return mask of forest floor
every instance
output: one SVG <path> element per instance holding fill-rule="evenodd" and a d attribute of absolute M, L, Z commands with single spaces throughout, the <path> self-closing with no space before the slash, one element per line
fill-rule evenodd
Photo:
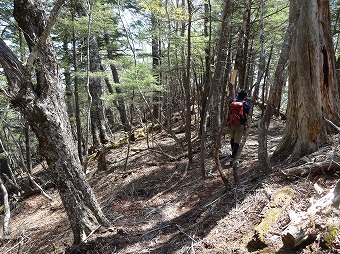
<path fill-rule="evenodd" d="M 289 221 L 288 210 L 298 212 L 307 210 L 311 198 L 316 197 L 316 192 L 312 185 L 316 182 L 327 190 L 331 189 L 339 178 L 339 172 L 323 172 L 323 174 L 312 174 L 302 177 L 295 176 L 285 177 L 272 174 L 265 178 L 257 161 L 257 129 L 253 127 L 242 152 L 239 167 L 240 185 L 226 190 L 213 160 L 209 154 L 206 159 L 206 167 L 209 177 L 203 180 L 200 173 L 199 160 L 199 152 L 194 152 L 194 163 L 188 167 L 186 158 L 177 156 L 182 153 L 172 138 L 161 130 L 136 139 L 131 145 L 128 166 L 124 168 L 127 151 L 126 145 L 111 149 L 106 157 L 108 165 L 107 170 L 97 171 L 97 160 L 90 161 L 87 175 L 104 212 L 115 228 L 114 232 L 94 233 L 89 236 L 87 242 L 76 246 L 72 246 L 72 232 L 58 194 L 52 187 L 46 191 L 54 200 L 49 200 L 41 194 L 37 194 L 17 203 L 11 212 L 11 235 L 0 242 L 0 253 L 86 253 L 90 254 L 127 253 L 280 253 L 340 253 L 340 236 L 338 235 L 328 249 L 319 238 L 310 240 L 293 249 L 284 249 L 280 235 Z M 281 215 L 275 224 L 271 225 L 266 235 L 266 244 L 262 246 L 249 244 L 254 237 L 254 228 L 265 218 L 264 209 L 271 201 L 271 195 L 286 187 L 291 188 L 294 192 L 291 200 L 285 204 Z M 273 120 L 268 134 L 268 149 L 270 153 L 275 149 L 282 135 L 284 122 L 280 120 Z M 227 158 L 223 164 L 224 171 L 230 181 L 234 178 Z M 35 179 L 46 178 L 46 172 L 41 165 L 35 169 Z M 227 136 L 222 143 L 221 153 L 226 156 L 229 152 L 229 141 Z M 331 152 L 337 144 L 335 140 L 317 153 Z M 290 166 L 287 164 L 274 165 L 273 173 Z M 177 134 L 178 139 L 184 139 L 184 134 Z M 115 134 L 114 139 L 119 140 L 120 136 Z"/>

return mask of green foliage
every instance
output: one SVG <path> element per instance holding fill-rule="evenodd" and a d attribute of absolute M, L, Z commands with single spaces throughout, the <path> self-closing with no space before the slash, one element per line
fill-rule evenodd
<path fill-rule="evenodd" d="M 126 65 L 125 72 L 124 70 L 121 74 L 120 84 L 114 84 L 121 89 L 122 93 L 118 95 L 114 94 L 106 94 L 102 99 L 109 101 L 118 99 L 118 96 L 125 99 L 124 100 L 126 103 L 131 104 L 142 103 L 143 101 L 142 95 L 148 98 L 152 97 L 154 92 L 161 91 L 164 89 L 158 84 L 154 75 L 152 72 L 151 65 L 150 63 L 145 63 L 139 62 L 134 66 L 126 57 L 124 61 L 122 58 L 122 62 Z"/>
<path fill-rule="evenodd" d="M 329 225 L 329 226 L 326 233 L 324 238 L 326 246 L 330 248 L 331 248 L 334 241 L 336 237 L 339 233 L 339 224 L 337 225 Z"/>
<path fill-rule="evenodd" d="M 122 78 L 121 79 L 122 84 L 131 89 L 137 89 L 144 92 L 160 90 L 160 87 L 156 85 L 156 81 L 150 70 L 151 69 L 149 64 L 139 63 L 138 62 L 136 66 L 131 68 L 122 74 Z"/>
<path fill-rule="evenodd" d="M 114 34 L 116 29 L 117 18 L 112 5 L 105 3 L 101 3 L 96 0 L 92 10 L 91 29 L 91 34 L 95 34 L 98 35 L 103 34 L 104 30 L 110 32 L 108 33 Z M 86 37 L 87 33 L 88 25 L 88 16 L 86 15 L 80 17 L 76 14 L 72 14 L 68 12 L 64 12 L 59 19 L 59 22 L 56 29 L 58 33 L 71 38 L 74 30 L 77 38 L 82 37 Z"/>
<path fill-rule="evenodd" d="M 144 106 L 144 98 L 151 101 L 156 92 L 170 91 L 174 86 L 180 91 L 183 74 L 186 70 L 186 57 L 188 45 L 187 30 L 188 14 L 186 1 L 182 7 L 182 2 L 156 0 L 114 1 L 95 1 L 92 7 L 91 34 L 96 36 L 99 44 L 101 60 L 104 68 L 113 63 L 117 67 L 120 83 L 114 85 L 120 88 L 122 94 L 110 94 L 106 93 L 103 97 L 107 104 L 114 100 L 123 98 L 127 105 L 139 105 Z M 88 15 L 81 16 L 73 10 L 71 3 L 62 8 L 58 22 L 53 31 L 52 37 L 62 69 L 70 72 L 72 85 L 75 77 L 79 77 L 79 92 L 82 117 L 86 114 L 87 96 L 85 84 L 86 72 L 86 38 L 88 26 Z M 269 50 L 273 45 L 273 55 L 269 69 L 274 71 L 288 21 L 289 1 L 281 0 L 265 1 L 264 20 L 264 29 L 265 48 L 267 53 L 266 60 L 268 60 Z M 206 1 L 192 1 L 194 6 L 192 16 L 191 45 L 191 60 L 193 72 L 197 77 L 191 77 L 191 84 L 194 90 L 196 83 L 193 78 L 201 79 L 204 75 L 205 69 L 204 61 L 209 38 L 204 37 L 204 5 Z M 13 3 L 9 0 L 5 0 L 0 3 L 0 24 L 2 29 L 2 38 L 11 42 L 11 47 L 23 60 L 27 55 L 28 49 L 22 46 L 23 38 L 19 36 L 12 13 Z M 255 70 L 260 51 L 259 28 L 260 9 L 258 1 L 252 1 L 249 43 L 249 53 L 248 64 L 255 62 Z M 221 0 L 211 1 L 210 17 L 211 27 L 211 53 L 210 57 L 213 61 L 217 54 L 216 49 L 225 1 Z M 246 1 L 234 1 L 231 18 L 231 54 L 234 60 L 236 53 L 238 36 L 242 24 Z M 337 20 L 338 11 L 340 6 L 339 1 L 330 0 L 332 22 L 334 33 L 334 41 L 338 43 L 339 22 Z M 159 40 L 161 64 L 156 69 L 152 67 L 151 46 L 152 38 Z M 73 61 L 72 42 L 73 32 L 75 36 L 78 72 L 74 71 Z M 111 71 L 90 73 L 90 77 L 96 77 L 102 79 L 107 76 L 113 85 Z M 4 76 L 0 76 L 0 88 L 5 88 L 7 84 Z M 2 95 L 0 104 L 8 104 L 6 97 Z M 48 9 L 51 2 L 44 2 Z M 203 80 L 197 80 L 200 85 Z M 108 58 L 108 51 L 112 53 Z M 162 77 L 158 81 L 155 77 Z"/>
<path fill-rule="evenodd" d="M 168 18 L 172 21 L 183 21 L 187 20 L 187 11 L 185 7 L 176 6 L 172 4 L 172 2 L 163 3 L 161 0 L 142 0 L 138 3 L 145 9 L 143 10 L 150 12 L 154 15 L 160 20 L 167 21 Z"/>
<path fill-rule="evenodd" d="M 333 35 L 333 42 L 335 50 L 335 54 L 336 58 L 339 58 L 340 56 L 339 46 L 340 28 L 339 15 L 340 5 L 340 1 L 338 0 L 331 0 L 330 2 L 330 6 L 331 24 L 331 28 Z"/>

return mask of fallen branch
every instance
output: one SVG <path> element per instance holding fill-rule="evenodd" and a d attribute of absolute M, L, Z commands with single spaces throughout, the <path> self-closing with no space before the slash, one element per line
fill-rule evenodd
<path fill-rule="evenodd" d="M 331 190 L 324 196 L 315 202 L 312 206 L 308 208 L 306 212 L 302 212 L 298 214 L 292 212 L 290 213 L 291 221 L 287 227 L 282 233 L 281 236 L 284 246 L 292 248 L 297 246 L 303 242 L 307 239 L 311 237 L 315 237 L 316 233 L 314 229 L 315 227 L 315 217 L 320 214 L 328 208 L 335 205 L 340 196 L 338 187 L 340 182 L 339 180 L 337 186 Z"/>
<path fill-rule="evenodd" d="M 46 193 L 43 189 L 33 178 L 29 172 L 27 172 L 27 174 L 30 180 L 38 189 L 42 195 L 51 201 L 54 199 Z"/>
<path fill-rule="evenodd" d="M 171 161 L 175 161 L 179 160 L 177 156 L 177 158 L 170 155 L 164 152 L 158 144 L 159 150 L 153 148 L 149 148 L 149 150 L 154 152 L 165 156 L 171 160 Z M 181 157 L 183 156 L 182 154 Z"/>
<path fill-rule="evenodd" d="M 300 166 L 290 168 L 282 170 L 273 174 L 273 175 L 278 176 L 302 176 L 307 175 L 313 173 L 322 173 L 325 171 L 329 170 L 333 170 L 340 171 L 340 164 L 337 162 L 333 160 L 329 161 L 325 161 L 312 163 L 308 163 Z"/>

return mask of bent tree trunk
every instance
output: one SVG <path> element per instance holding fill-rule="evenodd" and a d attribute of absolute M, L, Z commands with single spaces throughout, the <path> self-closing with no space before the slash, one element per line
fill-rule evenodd
<path fill-rule="evenodd" d="M 258 139 L 259 145 L 258 154 L 259 164 L 262 165 L 266 173 L 270 173 L 271 169 L 270 163 L 268 155 L 267 142 L 267 134 L 269 126 L 271 121 L 271 117 L 274 115 L 275 111 L 279 112 L 279 108 L 281 97 L 283 87 L 286 81 L 286 75 L 285 70 L 288 60 L 291 47 L 292 35 L 294 31 L 295 27 L 294 25 L 298 16 L 298 12 L 296 10 L 296 2 L 299 0 L 290 0 L 289 20 L 289 24 L 286 30 L 277 65 L 274 76 L 274 80 L 272 85 L 270 89 L 269 97 L 267 101 L 267 106 L 259 124 L 259 130 Z"/>
<path fill-rule="evenodd" d="M 4 70 L 9 83 L 6 94 L 13 105 L 20 110 L 27 120 L 38 138 L 40 150 L 45 158 L 53 175 L 58 190 L 69 219 L 74 236 L 74 243 L 78 243 L 85 239 L 87 235 L 101 225 L 109 227 L 109 222 L 102 212 L 90 186 L 86 181 L 78 155 L 67 114 L 63 91 L 59 75 L 59 69 L 54 49 L 51 41 L 44 30 L 48 30 L 50 23 L 46 24 L 45 12 L 39 0 L 14 0 L 14 16 L 25 35 L 31 54 L 35 57 L 34 66 L 24 66 L 0 38 L 0 63 Z M 37 83 L 33 86 L 31 74 L 27 71 L 34 68 Z M 50 17 L 55 17 L 56 13 L 51 12 Z"/>
<path fill-rule="evenodd" d="M 296 24 L 296 30 L 293 36 L 292 46 L 290 55 L 289 74 L 289 88 L 287 114 L 287 122 L 284 136 L 277 149 L 273 154 L 273 158 L 282 159 L 289 156 L 292 161 L 308 153 L 315 151 L 319 146 L 324 144 L 327 140 L 326 124 L 323 120 L 324 117 L 338 123 L 338 118 L 337 113 L 339 110 L 338 101 L 339 97 L 335 77 L 335 64 L 330 27 L 329 8 L 329 0 L 323 0 L 319 1 L 313 0 L 302 0 L 297 2 L 297 7 L 300 13 L 299 17 Z"/>

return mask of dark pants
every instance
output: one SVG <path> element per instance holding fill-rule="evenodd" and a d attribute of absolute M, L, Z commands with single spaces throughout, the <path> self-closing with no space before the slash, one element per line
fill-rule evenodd
<path fill-rule="evenodd" d="M 245 126 L 241 124 L 239 125 L 231 125 L 230 127 L 230 131 L 231 139 L 230 141 L 232 153 L 231 157 L 234 158 L 238 150 L 240 142 L 241 142 L 245 127 Z"/>

